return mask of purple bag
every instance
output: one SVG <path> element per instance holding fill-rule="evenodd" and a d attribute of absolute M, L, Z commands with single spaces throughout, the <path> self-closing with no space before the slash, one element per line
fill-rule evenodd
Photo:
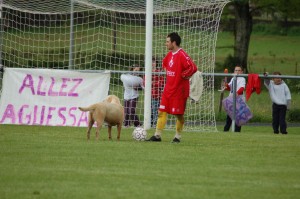
<path fill-rule="evenodd" d="M 235 122 L 238 126 L 242 126 L 242 125 L 247 123 L 253 116 L 249 108 L 245 102 L 240 96 L 236 96 L 236 117 Z M 233 97 L 234 96 L 230 95 L 222 101 L 224 109 L 231 119 L 233 118 Z"/>

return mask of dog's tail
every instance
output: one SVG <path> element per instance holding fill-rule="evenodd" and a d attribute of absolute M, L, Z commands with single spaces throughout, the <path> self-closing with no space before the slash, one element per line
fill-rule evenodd
<path fill-rule="evenodd" d="M 94 111 L 96 108 L 96 106 L 92 105 L 88 107 L 78 107 L 78 109 L 84 112 L 90 111 Z"/>

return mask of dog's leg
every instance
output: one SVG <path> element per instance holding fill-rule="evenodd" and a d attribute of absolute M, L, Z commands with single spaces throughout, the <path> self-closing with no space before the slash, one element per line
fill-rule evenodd
<path fill-rule="evenodd" d="M 96 134 L 96 139 L 98 142 L 99 138 L 99 134 L 103 124 L 103 121 L 97 121 Z"/>
<path fill-rule="evenodd" d="M 112 138 L 111 134 L 112 128 L 112 126 L 108 125 L 108 137 L 110 141 Z"/>
<path fill-rule="evenodd" d="M 118 134 L 117 137 L 118 142 L 120 140 L 120 136 L 122 125 L 123 124 L 118 124 L 117 127 Z"/>
<path fill-rule="evenodd" d="M 90 132 L 92 127 L 94 123 L 94 121 L 92 117 L 92 114 L 89 115 L 88 123 L 87 138 L 87 140 L 90 140 Z"/>

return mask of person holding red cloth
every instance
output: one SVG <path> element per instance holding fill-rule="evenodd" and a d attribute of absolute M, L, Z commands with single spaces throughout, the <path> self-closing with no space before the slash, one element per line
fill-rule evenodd
<path fill-rule="evenodd" d="M 166 41 L 166 46 L 169 51 L 163 60 L 162 65 L 166 73 L 166 82 L 165 87 L 163 91 L 158 113 L 158 117 L 156 129 L 155 134 L 149 139 L 146 141 L 150 141 L 161 142 L 161 134 L 164 128 L 167 121 L 167 115 L 170 114 L 175 115 L 177 119 L 176 124 L 176 132 L 175 136 L 173 140 L 174 143 L 179 143 L 181 138 L 181 133 L 183 128 L 184 122 L 184 114 L 187 100 L 189 96 L 189 78 L 198 70 L 195 64 L 184 50 L 180 47 L 181 41 L 181 37 L 175 32 L 168 34 Z"/>
<path fill-rule="evenodd" d="M 236 94 L 238 96 L 242 96 L 245 89 L 246 83 L 246 81 L 244 77 L 237 77 Z M 228 132 L 232 124 L 232 120 L 228 114 L 226 118 L 226 123 L 224 127 L 224 132 Z M 234 94 L 233 93 L 233 77 L 230 82 L 227 84 L 225 84 L 225 90 L 226 90 L 230 91 L 230 95 Z M 243 74 L 243 68 L 240 66 L 235 66 L 234 73 L 235 74 Z M 240 132 L 241 130 L 241 126 L 235 125 L 235 132 Z"/>

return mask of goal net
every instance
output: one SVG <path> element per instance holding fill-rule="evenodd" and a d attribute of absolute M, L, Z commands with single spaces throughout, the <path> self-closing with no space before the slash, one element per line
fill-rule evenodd
<path fill-rule="evenodd" d="M 50 1 L 36 0 L 1 0 L 0 53 L 0 63 L 5 67 L 62 69 L 71 70 L 88 70 L 96 72 L 106 70 L 111 70 L 110 90 L 108 93 L 118 95 L 123 102 L 124 87 L 120 79 L 121 74 L 128 73 L 131 66 L 137 64 L 143 68 L 145 64 L 145 52 L 146 32 L 146 0 L 54 0 Z M 214 73 L 215 57 L 215 48 L 220 17 L 224 7 L 229 0 L 153 0 L 153 31 L 152 54 L 158 61 L 158 69 L 161 69 L 161 61 L 167 52 L 165 45 L 166 35 L 171 32 L 178 32 L 182 39 L 182 48 L 187 52 L 197 65 L 199 70 L 205 74 L 210 74 Z M 213 75 L 203 75 L 203 92 L 199 102 L 188 100 L 185 117 L 185 130 L 194 131 L 216 131 L 214 104 Z M 141 122 L 144 117 L 144 91 L 140 89 L 136 112 Z M 175 118 L 169 115 L 167 128 L 174 128 Z M 164 75 L 162 71 L 156 75 Z"/>

